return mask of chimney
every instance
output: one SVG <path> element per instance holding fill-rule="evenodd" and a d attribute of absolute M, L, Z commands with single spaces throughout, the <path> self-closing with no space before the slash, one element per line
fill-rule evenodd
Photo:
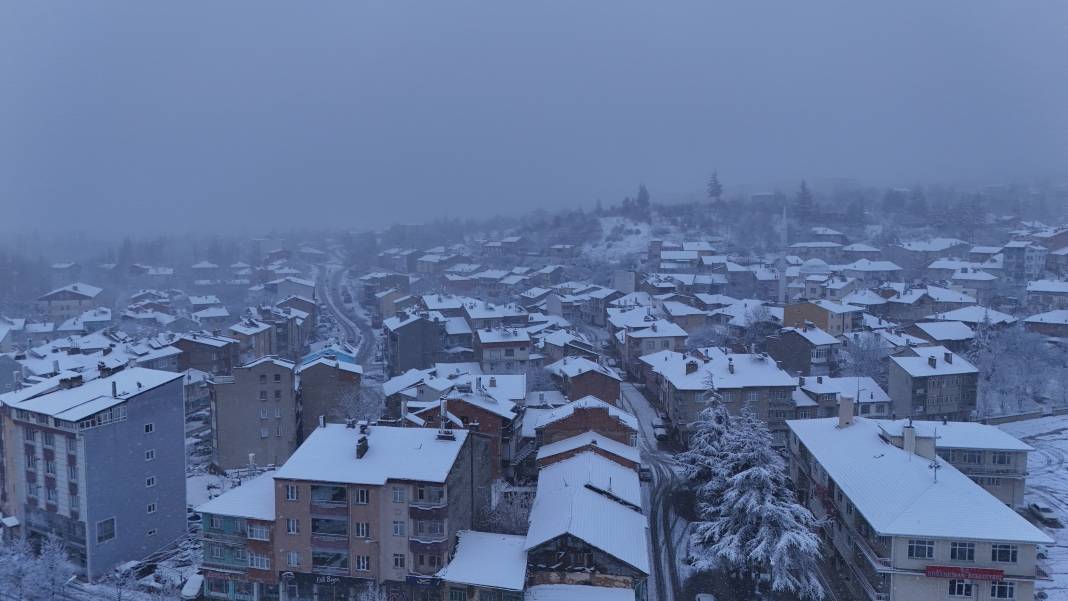
<path fill-rule="evenodd" d="M 356 456 L 358 460 L 364 457 L 369 448 L 369 441 L 367 435 L 360 435 L 357 441 Z"/>
<path fill-rule="evenodd" d="M 823 384 L 823 376 L 817 376 L 817 384 Z"/>
<path fill-rule="evenodd" d="M 732 357 L 728 357 L 728 367 L 729 373 L 733 374 L 735 373 L 735 369 Z"/>
<path fill-rule="evenodd" d="M 492 388 L 496 387 L 496 380 L 494 376 L 491 376 L 489 380 L 489 387 Z"/>
<path fill-rule="evenodd" d="M 948 351 L 944 353 L 944 361 L 948 364 L 952 364 L 952 357 L 953 357 L 952 353 Z"/>
<path fill-rule="evenodd" d="M 935 368 L 937 363 L 936 359 L 933 355 L 928 357 L 928 363 L 931 368 Z"/>
<path fill-rule="evenodd" d="M 54 359 L 56 360 L 53 360 L 53 373 L 58 374 L 59 372 L 59 363 L 58 359 Z"/>
<path fill-rule="evenodd" d="M 118 397 L 117 386 L 117 382 L 113 380 L 111 383 L 111 394 L 113 398 L 117 398 Z"/>
<path fill-rule="evenodd" d="M 844 395 L 839 398 L 839 403 L 838 428 L 845 428 L 853 423 L 854 413 L 854 398 Z"/>
<path fill-rule="evenodd" d="M 804 386 L 805 384 L 805 377 L 803 376 L 799 376 L 799 384 L 800 386 Z"/>
<path fill-rule="evenodd" d="M 691 374 L 697 371 L 698 365 L 695 360 L 690 360 L 686 362 L 685 369 L 685 374 Z"/>
<path fill-rule="evenodd" d="M 909 456 L 915 453 L 916 447 L 916 436 L 915 429 L 910 418 L 908 424 L 903 427 L 903 448 Z"/>
<path fill-rule="evenodd" d="M 325 415 L 319 415 L 318 418 L 318 427 L 321 428 L 325 428 L 326 424 L 325 419 Z"/>

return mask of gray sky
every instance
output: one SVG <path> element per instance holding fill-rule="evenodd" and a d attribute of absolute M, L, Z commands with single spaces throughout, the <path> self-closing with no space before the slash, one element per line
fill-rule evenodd
<path fill-rule="evenodd" d="M 618 200 L 644 180 L 654 196 L 698 191 L 714 166 L 727 185 L 844 176 L 874 183 L 1001 179 L 1064 174 L 1068 153 L 1068 3 L 1058 0 L 1021 3 L 967 0 L 860 2 L 562 1 L 515 2 L 289 1 L 152 2 L 0 0 L 0 168 L 1 228 L 101 228 L 111 231 L 188 230 L 204 224 L 215 230 L 247 230 L 278 225 L 369 226 L 448 215 L 514 213 L 538 206 L 559 208 Z"/>

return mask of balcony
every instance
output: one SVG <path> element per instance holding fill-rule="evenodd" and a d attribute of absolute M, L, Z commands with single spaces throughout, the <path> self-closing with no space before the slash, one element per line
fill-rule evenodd
<path fill-rule="evenodd" d="M 348 508 L 347 503 L 337 503 L 318 501 L 313 500 L 310 504 L 310 512 L 313 516 L 317 515 L 326 516 L 348 516 Z"/>
<path fill-rule="evenodd" d="M 312 574 L 342 576 L 346 576 L 350 573 L 346 567 L 322 566 L 312 566 Z"/>

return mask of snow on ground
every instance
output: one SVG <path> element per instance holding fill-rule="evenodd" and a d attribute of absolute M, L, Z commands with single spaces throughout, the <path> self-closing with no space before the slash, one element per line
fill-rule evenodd
<path fill-rule="evenodd" d="M 187 489 L 187 504 L 194 507 L 204 503 L 230 488 L 230 480 L 225 476 L 204 473 L 187 477 L 186 481 Z"/>
<path fill-rule="evenodd" d="M 1059 516 L 1062 522 L 1068 524 L 1068 437 L 1068 415 L 1062 415 L 1002 424 L 1000 428 L 1036 448 L 1029 456 L 1026 503 L 1036 502 L 1050 506 Z M 1050 599 L 1068 599 L 1068 529 L 1054 529 L 1035 524 L 1056 540 L 1055 544 L 1048 549 L 1048 557 L 1041 566 L 1052 577 L 1053 581 L 1040 581 L 1037 589 L 1046 591 Z"/>
<path fill-rule="evenodd" d="M 649 241 L 654 238 L 651 232 L 651 224 L 634 222 L 622 217 L 613 216 L 600 218 L 602 233 L 601 239 L 586 246 L 583 250 L 583 256 L 596 260 L 606 262 L 618 261 L 621 256 L 636 253 L 645 253 L 648 249 Z M 622 239 L 609 241 L 608 239 L 616 228 L 621 225 L 627 233 L 622 235 Z"/>

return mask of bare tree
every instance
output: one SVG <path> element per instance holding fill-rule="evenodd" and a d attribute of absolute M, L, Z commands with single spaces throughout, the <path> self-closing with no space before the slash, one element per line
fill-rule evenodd
<path fill-rule="evenodd" d="M 343 387 L 338 391 L 335 402 L 330 412 L 330 418 L 341 421 L 352 419 L 375 421 L 381 417 L 384 407 L 384 397 L 380 386 L 372 385 L 357 387 Z"/>
<path fill-rule="evenodd" d="M 517 491 L 510 494 L 505 494 L 494 509 L 489 513 L 483 525 L 488 531 L 508 534 L 527 534 L 530 513 L 533 502 L 533 494 L 521 491 Z"/>

